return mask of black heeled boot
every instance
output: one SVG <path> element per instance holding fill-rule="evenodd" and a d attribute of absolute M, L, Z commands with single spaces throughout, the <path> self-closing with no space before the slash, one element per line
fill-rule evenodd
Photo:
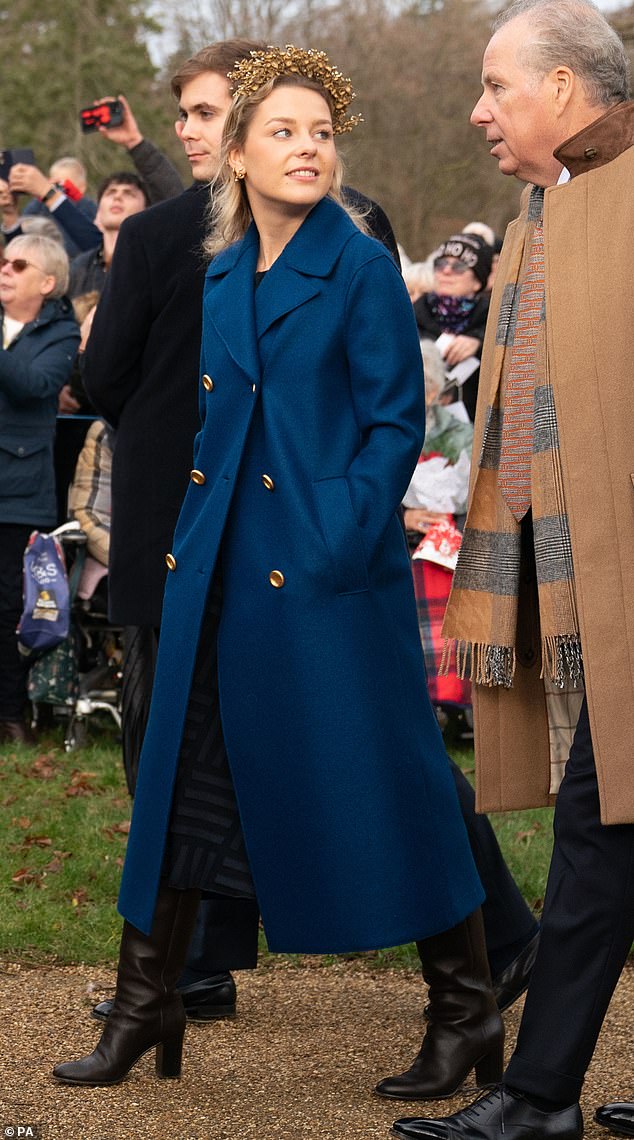
<path fill-rule="evenodd" d="M 156 1047 L 156 1073 L 161 1078 L 180 1077 L 182 1048 L 186 1019 L 182 1000 L 175 988 L 184 964 L 193 930 L 200 897 L 199 890 L 180 891 L 160 885 L 151 935 L 145 935 L 125 921 L 122 936 L 114 1005 L 96 1049 L 86 1057 L 54 1066 L 53 1075 L 60 1081 L 73 1085 L 102 1086 L 120 1082 L 140 1057 L 151 1049 Z"/>
<path fill-rule="evenodd" d="M 380 1081 L 375 1090 L 380 1096 L 409 1100 L 446 1098 L 453 1096 L 471 1070 L 475 1069 L 476 1083 L 481 1086 L 501 1081 L 503 1067 L 504 1028 L 492 989 L 481 913 L 479 909 L 457 926 L 417 944 L 424 979 L 429 987 L 429 1023 L 419 1054 L 406 1073 Z"/>

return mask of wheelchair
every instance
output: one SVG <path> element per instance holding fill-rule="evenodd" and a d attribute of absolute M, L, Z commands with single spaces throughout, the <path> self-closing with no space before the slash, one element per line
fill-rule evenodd
<path fill-rule="evenodd" d="M 87 555 L 86 546 L 87 539 L 78 522 L 69 522 L 51 532 L 61 543 L 66 561 L 71 603 L 69 635 L 64 642 L 34 660 L 30 671 L 28 689 L 32 707 L 34 725 L 61 719 L 65 720 L 64 747 L 68 753 L 86 745 L 88 738 L 88 723 L 91 718 L 105 713 L 121 730 L 122 628 L 111 624 L 107 616 L 107 578 L 105 567 L 101 567 L 101 573 L 94 571 L 99 565 Z"/>

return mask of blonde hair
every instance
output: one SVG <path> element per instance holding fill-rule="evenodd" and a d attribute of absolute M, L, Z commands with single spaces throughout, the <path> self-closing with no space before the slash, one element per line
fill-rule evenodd
<path fill-rule="evenodd" d="M 58 179 L 62 180 L 66 177 L 73 182 L 78 189 L 85 193 L 87 182 L 87 172 L 80 160 L 72 156 L 63 156 L 53 162 L 49 170 L 49 175 L 53 180 Z"/>
<path fill-rule="evenodd" d="M 219 170 L 211 186 L 211 201 L 209 213 L 209 231 L 204 244 L 204 252 L 211 258 L 244 236 L 252 220 L 247 194 L 242 182 L 235 180 L 229 161 L 230 152 L 245 143 L 252 118 L 257 108 L 271 93 L 275 88 L 283 86 L 297 86 L 313 90 L 322 95 L 332 112 L 332 104 L 328 91 L 319 83 L 300 74 L 288 73 L 271 79 L 256 91 L 236 98 L 229 112 L 224 126 Z M 370 210 L 352 206 L 343 200 L 341 192 L 344 170 L 341 157 L 337 154 L 334 176 L 328 195 L 341 205 L 356 226 L 364 233 L 369 232 L 365 219 Z"/>
<path fill-rule="evenodd" d="M 53 289 L 47 296 L 52 299 L 59 298 L 66 294 L 69 283 L 69 260 L 66 251 L 59 242 L 43 235 L 37 234 L 23 234 L 11 240 L 6 249 L 4 254 L 20 255 L 29 261 L 29 254 L 34 254 L 38 257 L 41 269 L 46 274 L 55 278 L 55 285 Z"/>

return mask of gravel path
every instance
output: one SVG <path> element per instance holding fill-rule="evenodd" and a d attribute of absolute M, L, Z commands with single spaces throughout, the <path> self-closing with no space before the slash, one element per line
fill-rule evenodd
<path fill-rule="evenodd" d="M 0 1021 L 4 1043 L 0 1061 L 0 1139 L 38 1136 L 43 1140 L 316 1140 L 387 1140 L 393 1118 L 427 1110 L 413 1102 L 387 1102 L 370 1095 L 376 1079 L 405 1068 L 417 1050 L 422 1026 L 423 987 L 417 975 L 398 970 L 373 972 L 354 962 L 325 967 L 308 960 L 304 966 L 277 965 L 238 975 L 239 1009 L 237 1020 L 187 1028 L 183 1080 L 158 1082 L 153 1075 L 153 1055 L 145 1056 L 124 1083 L 109 1089 L 76 1089 L 58 1085 L 49 1076 L 52 1063 L 89 1052 L 98 1037 L 99 1025 L 87 1016 L 92 1005 L 113 983 L 113 973 L 85 967 L 36 968 L 0 965 Z M 621 1095 L 634 1100 L 634 965 L 626 969 L 612 1003 L 583 1096 L 589 1138 L 607 1140 L 608 1134 L 592 1123 L 593 1106 Z M 464 1098 L 427 1104 L 430 1113 L 441 1115 L 469 1102 Z M 506 1015 L 508 1046 L 516 1039 L 518 1006 Z"/>

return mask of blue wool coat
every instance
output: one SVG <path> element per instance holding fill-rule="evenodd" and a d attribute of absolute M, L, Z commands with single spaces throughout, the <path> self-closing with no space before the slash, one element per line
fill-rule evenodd
<path fill-rule="evenodd" d="M 458 923 L 482 898 L 439 730 L 427 695 L 410 568 L 398 511 L 424 436 L 424 385 L 416 325 L 407 293 L 392 259 L 378 243 L 362 234 L 335 202 L 326 198 L 314 208 L 254 293 L 259 240 L 255 228 L 211 263 L 205 287 L 201 390 L 202 430 L 196 440 L 194 465 L 206 480 L 189 486 L 173 540 L 174 571 L 168 576 L 153 701 L 141 762 L 119 904 L 122 915 L 146 933 L 151 927 L 184 720 L 205 600 L 218 556 L 223 568 L 223 606 L 218 635 L 218 666 L 222 723 L 249 859 L 269 944 L 276 951 L 337 952 L 370 949 L 425 937 Z"/>

